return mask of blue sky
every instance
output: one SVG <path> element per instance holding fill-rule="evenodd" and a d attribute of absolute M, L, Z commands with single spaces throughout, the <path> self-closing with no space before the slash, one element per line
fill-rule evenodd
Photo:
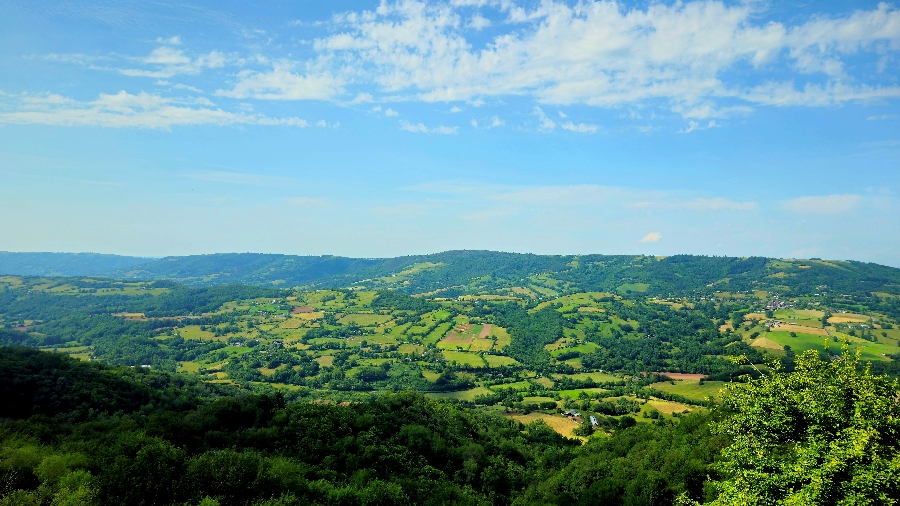
<path fill-rule="evenodd" d="M 174 4 L 120 1 L 38 2 L 8 0 L 0 10 L 0 251 L 89 251 L 152 256 L 239 251 L 360 256 L 390 256 L 466 248 L 543 253 L 626 253 L 845 258 L 900 265 L 900 7 L 879 2 L 600 2 L 488 0 L 406 1 L 191 2 Z"/>

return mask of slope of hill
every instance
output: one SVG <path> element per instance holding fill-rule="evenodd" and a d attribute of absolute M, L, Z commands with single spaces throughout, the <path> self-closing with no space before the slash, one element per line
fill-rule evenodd
<path fill-rule="evenodd" d="M 0 274 L 34 276 L 106 276 L 117 271 L 131 269 L 138 265 L 152 261 L 152 258 L 136 257 L 91 253 L 58 253 L 42 252 L 34 253 L 4 252 L 0 251 Z"/>
<path fill-rule="evenodd" d="M 201 255 L 152 259 L 89 254 L 19 253 L 0 253 L 0 274 L 54 276 L 98 276 L 128 280 L 172 280 L 186 285 L 203 286 L 237 284 L 278 287 L 382 289 L 395 289 L 407 293 L 451 298 L 463 295 L 491 294 L 540 299 L 578 291 L 605 291 L 621 295 L 664 296 L 698 293 L 772 291 L 786 295 L 814 293 L 818 291 L 847 294 L 900 294 L 900 269 L 863 262 L 785 259 L 721 257 L 686 255 L 663 257 L 636 255 L 544 255 L 463 250 L 383 259 L 243 253 Z"/>

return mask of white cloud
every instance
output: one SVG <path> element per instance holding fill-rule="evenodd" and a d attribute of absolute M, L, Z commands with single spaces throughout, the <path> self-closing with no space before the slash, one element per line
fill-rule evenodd
<path fill-rule="evenodd" d="M 462 109 L 457 106 L 453 106 L 450 110 L 451 113 L 457 113 L 462 111 Z"/>
<path fill-rule="evenodd" d="M 538 117 L 541 122 L 539 129 L 543 131 L 548 131 L 552 130 L 556 127 L 556 123 L 547 116 L 540 107 L 534 107 L 533 114 Z"/>
<path fill-rule="evenodd" d="M 417 133 L 438 134 L 444 134 L 446 135 L 458 133 L 458 127 L 439 126 L 430 128 L 426 126 L 422 123 L 414 124 L 404 120 L 400 120 L 401 130 Z"/>
<path fill-rule="evenodd" d="M 353 104 L 366 103 L 370 103 L 374 101 L 374 97 L 369 93 L 361 92 L 349 103 Z"/>
<path fill-rule="evenodd" d="M 173 37 L 166 38 L 158 37 L 156 40 L 157 43 L 172 45 L 180 45 L 182 41 L 181 40 L 180 36 L 171 36 Z"/>
<path fill-rule="evenodd" d="M 887 4 L 841 16 L 820 16 L 791 23 L 760 21 L 760 2 L 725 3 L 709 0 L 668 3 L 652 2 L 644 8 L 632 7 L 613 1 L 580 1 L 544 0 L 526 9 L 509 2 L 454 1 L 449 3 L 410 0 L 384 1 L 373 11 L 347 13 L 335 19 L 345 30 L 314 42 L 320 55 L 353 67 L 359 79 L 375 83 L 386 93 L 411 92 L 423 101 L 480 100 L 480 96 L 527 95 L 543 103 L 605 106 L 661 101 L 686 118 L 698 120 L 748 113 L 754 105 L 819 106 L 900 97 L 900 86 L 873 83 L 867 71 L 843 64 L 847 57 L 865 52 L 891 53 L 900 49 L 900 10 Z M 461 8 L 490 7 L 507 13 L 509 26 L 486 44 L 475 44 L 466 37 L 469 24 L 463 22 Z M 762 81 L 774 72 L 791 76 L 787 81 L 747 87 L 746 81 Z"/>
<path fill-rule="evenodd" d="M 560 111 L 558 111 L 558 113 L 559 117 L 564 119 L 568 117 L 567 116 L 564 112 Z"/>
<path fill-rule="evenodd" d="M 327 127 L 327 122 L 324 120 L 319 120 L 316 124 L 317 127 Z"/>
<path fill-rule="evenodd" d="M 216 90 L 215 95 L 236 98 L 251 98 L 267 100 L 327 100 L 343 92 L 341 79 L 334 77 L 330 72 L 303 75 L 297 74 L 291 71 L 288 66 L 278 64 L 269 72 L 261 72 L 246 70 L 238 74 L 239 80 L 231 91 Z"/>
<path fill-rule="evenodd" d="M 576 124 L 570 121 L 560 125 L 561 128 L 570 131 L 578 133 L 596 133 L 598 129 L 598 125 L 580 123 Z"/>
<path fill-rule="evenodd" d="M 470 28 L 477 30 L 481 30 L 490 26 L 491 26 L 491 21 L 480 14 L 477 13 L 471 17 L 467 26 Z"/>
<path fill-rule="evenodd" d="M 875 115 L 867 117 L 867 121 L 874 121 L 885 120 L 898 119 L 899 116 L 896 114 L 884 114 L 882 115 Z"/>
<path fill-rule="evenodd" d="M 189 91 L 192 91 L 196 93 L 202 93 L 204 92 L 200 89 L 189 85 L 186 85 L 181 83 L 177 83 L 172 87 L 176 89 L 181 89 Z"/>
<path fill-rule="evenodd" d="M 381 106 L 375 106 L 371 108 L 372 113 L 373 112 L 379 112 L 383 109 L 382 108 Z"/>
<path fill-rule="evenodd" d="M 479 124 L 477 120 L 476 119 L 472 119 L 471 122 L 470 122 L 473 127 L 478 128 Z"/>
<path fill-rule="evenodd" d="M 308 126 L 306 121 L 295 117 L 277 118 L 241 113 L 234 113 L 210 106 L 208 99 L 177 100 L 143 92 L 135 95 L 122 91 L 114 95 L 102 94 L 95 101 L 83 102 L 53 94 L 4 96 L 7 111 L 0 113 L 0 124 L 40 124 L 60 126 L 81 126 L 159 128 L 189 125 L 231 125 L 235 124 L 262 125 Z"/>
<path fill-rule="evenodd" d="M 224 67 L 227 59 L 223 53 L 215 51 L 193 58 L 186 55 L 184 51 L 167 46 L 161 46 L 151 52 L 148 56 L 141 58 L 139 62 L 151 68 L 121 68 L 117 71 L 124 75 L 134 77 L 147 77 L 159 79 L 164 79 L 183 74 L 194 75 L 199 73 L 205 69 L 211 69 Z"/>
<path fill-rule="evenodd" d="M 400 116 L 399 115 L 399 113 L 390 108 L 389 108 L 384 111 L 385 116 L 392 117 Z"/>
<path fill-rule="evenodd" d="M 693 120 L 690 120 L 687 127 L 679 131 L 679 133 L 689 133 L 694 131 L 707 129 L 711 128 L 715 128 L 720 126 L 715 120 L 711 120 L 704 126 L 698 122 Z"/>
<path fill-rule="evenodd" d="M 497 116 L 493 116 L 491 123 L 491 128 L 494 128 L 499 127 L 505 125 L 505 122 L 502 120 Z"/>
<path fill-rule="evenodd" d="M 643 243 L 652 243 L 660 241 L 662 237 L 661 233 L 657 232 L 650 232 L 643 237 L 640 242 Z"/>
<path fill-rule="evenodd" d="M 840 214 L 854 210 L 862 202 L 862 197 L 857 194 L 836 194 L 824 196 L 803 196 L 788 200 L 783 203 L 783 207 L 789 211 L 799 214 L 814 214 L 829 215 Z"/>

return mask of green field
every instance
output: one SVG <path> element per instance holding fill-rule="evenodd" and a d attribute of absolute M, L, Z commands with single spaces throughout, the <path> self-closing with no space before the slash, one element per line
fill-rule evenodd
<path fill-rule="evenodd" d="M 617 289 L 617 293 L 624 294 L 631 292 L 645 293 L 650 287 L 650 285 L 646 283 L 629 283 L 620 285 Z"/>
<path fill-rule="evenodd" d="M 514 359 L 510 357 L 497 355 L 493 355 L 485 354 L 483 357 L 489 367 L 499 367 L 511 365 L 516 365 L 520 363 Z"/>
<path fill-rule="evenodd" d="M 371 314 L 348 314 L 339 319 L 340 323 L 345 325 L 353 323 L 362 327 L 373 326 L 384 324 L 393 318 L 389 315 Z"/>
<path fill-rule="evenodd" d="M 426 396 L 434 398 L 453 399 L 472 401 L 479 395 L 490 395 L 494 392 L 486 388 L 482 387 L 478 387 L 468 390 L 453 392 L 435 392 L 427 393 Z"/>
<path fill-rule="evenodd" d="M 585 389 L 580 389 L 560 390 L 559 393 L 564 396 L 574 399 L 578 399 L 583 392 L 589 395 L 593 395 L 600 394 L 598 395 L 608 394 L 610 391 L 600 388 L 583 388 Z"/>
<path fill-rule="evenodd" d="M 792 337 L 789 331 L 773 331 L 765 334 L 765 337 L 782 346 L 787 345 L 795 352 L 810 350 L 824 350 L 826 341 L 828 345 L 828 352 L 833 355 L 840 355 L 842 343 L 825 336 L 800 333 L 796 333 L 796 337 Z M 860 348 L 863 360 L 886 360 L 884 355 L 900 352 L 897 347 L 882 343 L 874 343 L 832 331 L 832 334 L 841 339 L 846 338 L 853 349 Z"/>
<path fill-rule="evenodd" d="M 596 372 L 592 372 L 590 373 L 580 373 L 561 375 L 554 375 L 555 379 L 559 380 L 563 378 L 569 378 L 573 380 L 584 381 L 582 380 L 590 379 L 596 382 L 615 382 L 622 381 L 622 377 L 617 377 L 609 374 Z"/>
<path fill-rule="evenodd" d="M 681 395 L 687 398 L 700 401 L 704 400 L 708 397 L 715 399 L 719 398 L 720 394 L 726 383 L 719 381 L 707 381 L 700 385 L 700 380 L 676 380 L 674 385 L 668 382 L 652 384 L 651 388 L 665 392 Z"/>
<path fill-rule="evenodd" d="M 600 348 L 600 346 L 592 342 L 588 342 L 574 346 L 566 348 L 561 348 L 551 351 L 550 353 L 554 358 L 559 355 L 563 353 L 570 352 L 579 352 L 585 354 L 591 353 Z"/>
<path fill-rule="evenodd" d="M 443 350 L 441 353 L 448 361 L 457 363 L 463 365 L 468 365 L 474 367 L 484 367 L 485 363 L 479 355 L 473 353 Z"/>
<path fill-rule="evenodd" d="M 499 384 L 491 386 L 491 389 L 496 390 L 524 390 L 530 388 L 530 383 L 526 381 L 517 381 L 519 382 L 507 383 Z"/>
<path fill-rule="evenodd" d="M 439 325 L 431 332 L 421 340 L 425 344 L 433 344 L 438 343 L 443 336 L 455 325 L 451 322 L 447 322 Z"/>

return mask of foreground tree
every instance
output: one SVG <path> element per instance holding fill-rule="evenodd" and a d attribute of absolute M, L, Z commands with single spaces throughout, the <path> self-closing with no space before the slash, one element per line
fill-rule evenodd
<path fill-rule="evenodd" d="M 719 469 L 726 478 L 718 484 L 719 495 L 712 505 L 883 505 L 900 504 L 900 394 L 896 381 L 872 375 L 868 367 L 860 369 L 859 352 L 851 353 L 845 343 L 842 356 L 829 361 L 821 359 L 816 351 L 808 351 L 798 356 L 794 372 L 776 372 L 742 384 L 730 384 L 724 399 L 724 407 L 733 412 L 713 429 L 728 437 L 734 442 L 724 449 Z"/>

